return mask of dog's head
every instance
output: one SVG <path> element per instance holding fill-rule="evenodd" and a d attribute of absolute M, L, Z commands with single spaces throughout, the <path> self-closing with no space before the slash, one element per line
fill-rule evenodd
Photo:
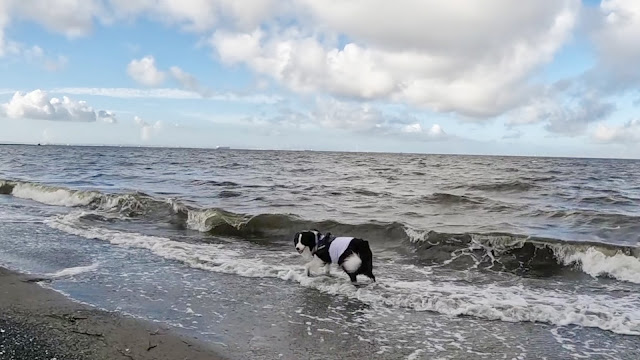
<path fill-rule="evenodd" d="M 294 237 L 294 245 L 299 254 L 304 254 L 308 253 L 310 255 L 315 248 L 320 237 L 320 233 L 316 230 L 309 230 L 296 233 Z"/>

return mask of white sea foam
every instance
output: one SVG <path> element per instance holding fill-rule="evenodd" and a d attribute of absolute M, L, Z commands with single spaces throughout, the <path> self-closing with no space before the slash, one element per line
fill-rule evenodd
<path fill-rule="evenodd" d="M 17 182 L 13 188 L 11 194 L 16 197 L 27 199 L 50 205 L 65 206 L 69 207 L 84 206 L 89 204 L 100 196 L 98 192 L 77 191 L 31 183 Z"/>
<path fill-rule="evenodd" d="M 603 294 L 576 294 L 570 291 L 536 289 L 520 286 L 501 286 L 497 285 L 479 286 L 439 281 L 400 281 L 394 279 L 391 271 L 385 272 L 387 278 L 365 287 L 357 288 L 350 284 L 345 274 L 332 277 L 308 277 L 302 273 L 302 265 L 288 264 L 281 262 L 268 264 L 262 256 L 244 254 L 243 249 L 230 249 L 231 245 L 209 244 L 192 244 L 174 241 L 165 238 L 85 226 L 77 222 L 78 214 L 70 214 L 45 221 L 49 226 L 82 237 L 107 241 L 117 245 L 148 249 L 158 256 L 182 262 L 192 267 L 217 272 L 252 277 L 268 277 L 297 282 L 303 286 L 316 289 L 325 293 L 339 295 L 358 300 L 375 307 L 400 307 L 418 311 L 432 311 L 453 316 L 468 315 L 486 319 L 513 322 L 539 322 L 560 325 L 572 324 L 603 329 L 622 334 L 640 335 L 640 294 L 632 293 L 619 298 Z M 386 265 L 382 264 L 378 267 L 379 271 Z"/>
<path fill-rule="evenodd" d="M 620 280 L 640 284 L 640 259 L 634 256 L 628 255 L 618 252 L 612 255 L 608 255 L 598 250 L 594 247 L 590 247 L 585 250 L 579 251 L 558 251 L 557 256 L 565 265 L 574 264 L 578 264 L 582 271 L 594 277 L 601 276 L 608 276 Z"/>
<path fill-rule="evenodd" d="M 81 266 L 66 268 L 53 273 L 48 274 L 45 276 L 52 278 L 59 278 L 72 276 L 87 272 L 95 271 L 98 268 L 100 264 L 97 262 L 90 265 L 85 266 Z"/>
<path fill-rule="evenodd" d="M 422 349 L 418 349 L 413 352 L 407 357 L 407 360 L 416 360 L 421 358 L 421 354 L 425 352 L 426 351 Z"/>

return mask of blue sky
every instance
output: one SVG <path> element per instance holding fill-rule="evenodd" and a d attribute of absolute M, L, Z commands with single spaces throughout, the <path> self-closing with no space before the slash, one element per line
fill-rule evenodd
<path fill-rule="evenodd" d="M 220 145 L 246 148 L 607 157 L 640 157 L 640 68 L 640 3 L 630 0 L 581 1 L 565 0 L 412 1 L 264 0 L 241 2 L 226 0 L 27 0 L 0 0 L 0 142 L 117 145 L 216 147 Z"/>

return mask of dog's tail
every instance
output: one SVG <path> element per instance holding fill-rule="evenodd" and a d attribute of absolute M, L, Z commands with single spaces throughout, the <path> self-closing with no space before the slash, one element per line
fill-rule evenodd
<path fill-rule="evenodd" d="M 359 255 L 355 253 L 353 253 L 347 257 L 342 264 L 342 266 L 347 273 L 353 273 L 357 272 L 360 267 L 362 263 L 362 261 Z"/>

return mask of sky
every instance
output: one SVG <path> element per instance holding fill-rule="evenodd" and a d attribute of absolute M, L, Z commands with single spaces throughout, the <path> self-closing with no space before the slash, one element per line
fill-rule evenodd
<path fill-rule="evenodd" d="M 640 0 L 395 0 L 0 0 L 0 143 L 205 147 L 225 146 L 258 149 L 317 150 L 640 158 Z"/>

